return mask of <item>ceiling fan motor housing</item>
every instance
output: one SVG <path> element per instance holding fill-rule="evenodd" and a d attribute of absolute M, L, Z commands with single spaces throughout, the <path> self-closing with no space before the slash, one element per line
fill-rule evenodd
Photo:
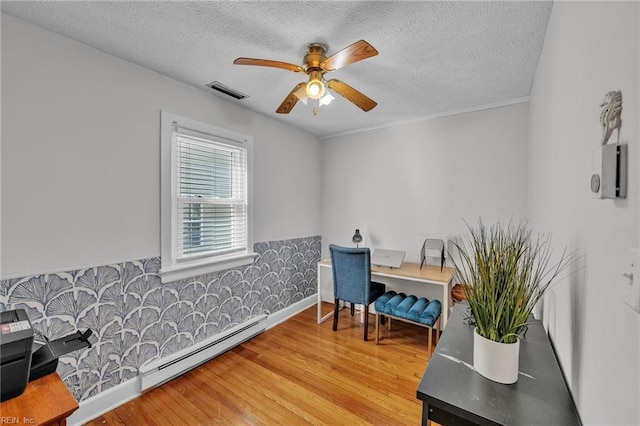
<path fill-rule="evenodd" d="M 304 58 L 304 62 L 303 67 L 306 73 L 313 71 L 318 70 L 324 73 L 324 70 L 321 69 L 320 64 L 328 58 L 325 56 L 326 50 L 325 44 L 317 43 L 308 44 L 307 53 Z"/>

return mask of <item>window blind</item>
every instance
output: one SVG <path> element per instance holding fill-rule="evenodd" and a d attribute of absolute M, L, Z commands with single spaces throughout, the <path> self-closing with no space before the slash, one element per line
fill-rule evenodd
<path fill-rule="evenodd" d="M 174 130 L 176 141 L 176 198 L 177 228 L 174 232 L 176 259 L 192 259 L 198 257 L 222 255 L 247 250 L 247 157 L 246 148 L 240 143 L 193 132 L 176 126 Z"/>

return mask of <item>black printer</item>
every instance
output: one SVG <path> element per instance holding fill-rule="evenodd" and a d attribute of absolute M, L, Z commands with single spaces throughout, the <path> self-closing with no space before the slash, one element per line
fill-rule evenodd
<path fill-rule="evenodd" d="M 13 310 L 0 313 L 0 402 L 17 396 L 23 393 L 27 385 L 30 372 L 32 348 L 34 337 L 34 332 L 28 317 L 24 309 Z"/>
<path fill-rule="evenodd" d="M 28 317 L 24 309 L 0 312 L 0 386 L 1 394 L 0 401 L 4 401 L 20 395 L 24 392 L 28 382 L 42 377 L 55 371 L 57 367 L 59 357 L 76 350 L 92 346 L 88 339 L 92 333 L 89 328 L 83 333 L 78 331 L 57 340 L 49 341 L 46 337 L 42 338 L 36 337 Z"/>

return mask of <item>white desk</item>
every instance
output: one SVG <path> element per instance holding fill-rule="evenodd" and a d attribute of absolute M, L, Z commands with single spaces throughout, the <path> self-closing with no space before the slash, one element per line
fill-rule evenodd
<path fill-rule="evenodd" d="M 421 270 L 419 264 L 404 262 L 400 268 L 392 268 L 372 266 L 371 276 L 373 281 L 379 281 L 379 277 L 384 277 L 396 279 L 401 286 L 403 282 L 408 283 L 415 283 L 439 286 L 442 292 L 442 297 L 440 300 L 442 304 L 442 315 L 441 327 L 444 328 L 447 322 L 449 309 L 451 285 L 453 277 L 453 272 L 452 268 L 445 267 L 441 272 L 439 266 L 425 265 Z M 318 263 L 317 274 L 318 295 L 317 310 L 318 323 L 322 323 L 334 314 L 330 312 L 323 317 L 321 308 L 322 300 L 322 274 L 325 273 L 331 275 L 331 260 L 322 260 Z"/>

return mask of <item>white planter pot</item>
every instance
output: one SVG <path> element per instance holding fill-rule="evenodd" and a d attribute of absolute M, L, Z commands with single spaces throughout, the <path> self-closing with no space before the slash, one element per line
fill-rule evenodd
<path fill-rule="evenodd" d="M 506 384 L 511 384 L 516 382 L 518 378 L 519 354 L 520 341 L 513 343 L 500 343 L 485 338 L 479 334 L 475 328 L 474 333 L 473 360 L 473 365 L 477 372 L 486 378 L 499 383 Z"/>

